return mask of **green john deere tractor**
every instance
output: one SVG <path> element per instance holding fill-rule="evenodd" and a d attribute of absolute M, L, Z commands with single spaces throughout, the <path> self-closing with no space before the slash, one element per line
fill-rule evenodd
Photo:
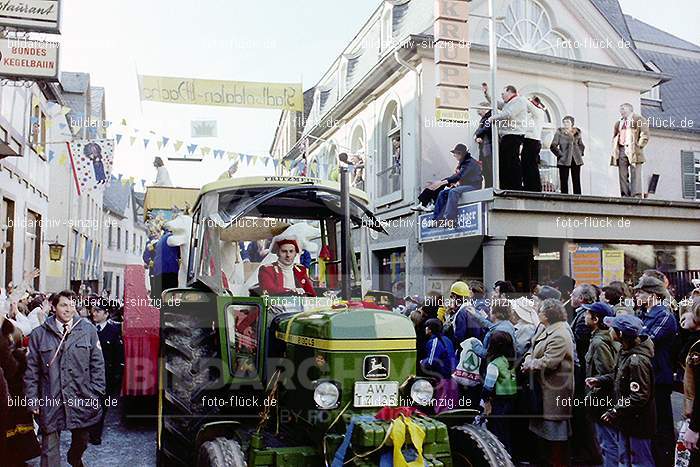
<path fill-rule="evenodd" d="M 215 466 L 313 466 L 335 465 L 378 466 L 380 458 L 404 440 L 432 466 L 512 465 L 506 450 L 490 432 L 469 423 L 475 414 L 456 409 L 432 418 L 414 413 L 395 422 L 372 418 L 382 408 L 431 405 L 434 385 L 427 379 L 416 377 L 416 345 L 412 321 L 360 298 L 378 295 L 366 294 L 368 267 L 357 267 L 350 233 L 367 234 L 367 229 L 384 230 L 367 208 L 367 196 L 361 191 L 348 188 L 346 171 L 341 172 L 341 185 L 301 177 L 263 177 L 221 180 L 202 188 L 194 210 L 188 269 L 188 288 L 165 290 L 161 312 L 161 352 L 159 376 L 158 465 Z M 341 253 L 341 261 L 324 263 L 323 268 L 340 267 L 337 285 L 329 280 L 316 285 L 317 297 L 270 296 L 261 291 L 256 281 L 258 264 L 241 260 L 237 249 L 241 242 L 269 238 L 301 224 L 321 232 L 314 241 Z"/>

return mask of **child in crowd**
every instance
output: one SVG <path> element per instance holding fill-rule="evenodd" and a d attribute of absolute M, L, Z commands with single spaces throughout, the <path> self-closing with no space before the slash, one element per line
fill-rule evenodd
<path fill-rule="evenodd" d="M 592 378 L 613 373 L 619 347 L 619 343 L 613 341 L 608 328 L 603 321 L 606 317 L 615 317 L 615 310 L 608 303 L 596 302 L 592 304 L 584 304 L 585 311 L 585 323 L 591 330 L 591 339 L 588 352 L 585 356 L 587 378 Z M 602 452 L 604 467 L 616 467 L 618 463 L 617 434 L 615 429 L 601 422 L 600 418 L 607 409 L 607 399 L 613 397 L 612 388 L 604 389 L 587 389 L 586 397 L 588 412 L 594 424 L 598 441 Z"/>
<path fill-rule="evenodd" d="M 455 353 L 452 341 L 442 334 L 442 330 L 443 326 L 441 321 L 432 317 L 425 322 L 425 333 L 427 341 L 425 345 L 423 357 L 420 363 L 424 372 L 432 376 L 439 376 L 443 379 L 450 379 L 453 370 L 455 366 Z"/>
<path fill-rule="evenodd" d="M 656 413 L 654 401 L 654 374 L 651 360 L 654 353 L 653 343 L 648 336 L 640 336 L 643 326 L 642 321 L 635 316 L 625 314 L 612 317 L 605 317 L 602 322 L 610 328 L 610 335 L 613 341 L 621 343 L 621 349 L 618 355 L 614 372 L 604 375 L 586 379 L 586 385 L 591 388 L 613 389 L 615 407 L 606 411 L 601 418 L 601 422 L 614 428 L 617 432 L 618 461 L 620 465 L 641 466 L 655 465 L 651 450 L 651 438 L 656 431 Z"/>
<path fill-rule="evenodd" d="M 508 452 L 512 452 L 510 422 L 507 417 L 513 413 L 517 387 L 515 372 L 513 364 L 515 356 L 513 340 L 509 333 L 502 331 L 496 331 L 491 336 L 487 357 L 487 366 L 482 395 L 482 404 L 488 420 L 487 427 L 503 444 Z"/>
<path fill-rule="evenodd" d="M 452 373 L 455 368 L 455 351 L 451 340 L 442 334 L 442 322 L 436 318 L 426 320 L 425 331 L 427 340 L 424 351 L 424 356 L 420 363 L 423 372 L 429 376 L 435 377 L 440 380 L 436 385 L 434 411 L 437 413 L 454 408 L 459 398 L 459 391 L 456 383 L 451 377 Z"/>

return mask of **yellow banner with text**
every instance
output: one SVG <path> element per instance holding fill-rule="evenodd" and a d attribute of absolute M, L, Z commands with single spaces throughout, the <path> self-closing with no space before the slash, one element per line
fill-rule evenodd
<path fill-rule="evenodd" d="M 139 75 L 139 93 L 142 101 L 149 101 L 181 104 L 257 108 L 276 109 L 283 109 L 295 111 L 303 111 L 303 95 L 301 83 L 274 83 L 231 81 Z"/>

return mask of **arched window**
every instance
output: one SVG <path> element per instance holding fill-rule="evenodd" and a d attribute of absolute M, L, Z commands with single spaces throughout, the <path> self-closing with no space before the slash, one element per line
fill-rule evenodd
<path fill-rule="evenodd" d="M 401 168 L 402 148 L 401 129 L 400 110 L 397 101 L 391 101 L 387 106 L 384 112 L 381 124 L 379 165 L 377 169 L 378 194 L 379 198 L 399 192 L 401 189 Z"/>
<path fill-rule="evenodd" d="M 337 179 L 337 171 L 333 171 L 337 166 L 337 148 L 334 143 L 330 143 L 325 149 L 322 149 L 320 154 L 318 157 L 318 162 L 317 166 L 318 170 L 318 178 L 325 180 L 330 180 L 333 178 Z"/>
<path fill-rule="evenodd" d="M 546 10 L 536 0 L 512 0 L 505 11 L 505 19 L 497 24 L 498 46 L 522 51 L 571 59 L 575 58 L 574 50 L 570 40 L 561 33 L 553 29 L 550 17 Z"/>
<path fill-rule="evenodd" d="M 365 172 L 366 146 L 365 132 L 362 125 L 357 125 L 352 134 L 350 146 L 351 152 L 351 156 L 355 158 L 355 173 L 353 174 L 352 181 L 353 185 L 361 189 L 365 190 L 364 176 Z"/>

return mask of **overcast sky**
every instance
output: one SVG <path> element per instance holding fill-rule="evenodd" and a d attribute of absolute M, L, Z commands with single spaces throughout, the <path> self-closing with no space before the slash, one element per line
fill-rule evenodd
<path fill-rule="evenodd" d="M 86 0 L 63 0 L 61 70 L 90 72 L 92 85 L 106 87 L 107 119 L 117 124 L 125 117 L 129 129 L 112 128 L 126 135 L 116 150 L 115 172 L 152 181 L 155 177 L 151 159 L 156 155 L 172 155 L 173 151 L 157 151 L 154 139 L 164 136 L 227 151 L 264 155 L 268 154 L 280 112 L 272 110 L 195 106 L 139 102 L 136 74 L 254 81 L 303 82 L 304 89 L 313 86 L 379 4 L 379 0 L 277 0 L 255 1 L 229 0 L 121 0 L 117 2 Z M 700 9 L 696 0 L 672 0 L 673 7 L 660 8 L 658 0 L 621 0 L 624 12 L 683 38 L 700 44 L 700 36 L 694 19 Z M 174 184 L 181 186 L 199 186 L 215 178 L 229 166 L 228 160 L 213 161 L 209 156 L 207 164 L 180 162 L 169 163 Z M 190 137 L 190 120 L 218 120 L 218 139 L 194 139 Z M 130 147 L 129 136 L 149 135 L 153 131 L 147 151 L 140 138 Z M 258 166 L 249 170 L 253 174 L 271 172 L 271 167 Z"/>

